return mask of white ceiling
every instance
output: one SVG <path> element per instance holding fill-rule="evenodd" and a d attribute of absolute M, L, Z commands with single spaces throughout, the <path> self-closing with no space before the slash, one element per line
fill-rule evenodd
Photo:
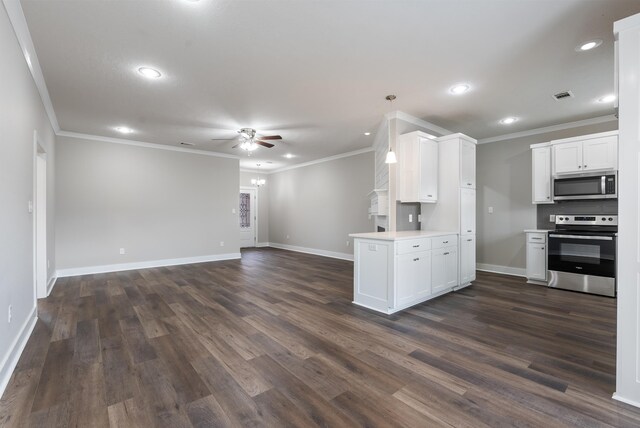
<path fill-rule="evenodd" d="M 68 131 L 171 145 L 184 141 L 194 143 L 197 149 L 244 156 L 240 164 L 246 168 L 262 161 L 264 169 L 276 168 L 360 149 L 371 145 L 382 116 L 391 109 L 384 95 L 397 94 L 392 110 L 400 110 L 456 132 L 462 132 L 477 139 L 612 114 L 614 105 L 594 102 L 600 97 L 613 92 L 613 21 L 640 12 L 639 0 L 424 0 L 420 1 L 326 0 L 199 0 L 94 1 L 22 0 L 22 6 L 61 129 Z M 214 142 L 210 139 L 233 137 L 239 127 L 254 127 L 260 132 L 281 134 L 284 139 L 271 149 L 259 148 L 249 159 L 229 142 Z M 163 78 L 153 81 L 142 79 L 134 70 L 145 65 L 161 70 Z M 579 43 L 598 37 L 605 42 L 593 51 L 577 53 L 574 49 Z M 462 96 L 450 96 L 448 89 L 457 82 L 469 82 L 473 90 Z M 557 103 L 550 95 L 563 90 L 573 90 L 575 98 Z M 517 116 L 521 120 L 507 127 L 497 122 L 505 116 Z M 136 130 L 125 137 L 112 128 L 123 124 Z M 284 159 L 284 153 L 293 153 L 294 159 Z"/>

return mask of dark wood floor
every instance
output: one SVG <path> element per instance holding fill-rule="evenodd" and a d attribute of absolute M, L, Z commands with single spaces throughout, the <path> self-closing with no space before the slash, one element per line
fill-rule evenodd
<path fill-rule="evenodd" d="M 94 427 L 341 426 L 429 426 L 482 427 L 513 426 L 639 426 L 640 410 L 612 400 L 615 368 L 615 300 L 528 285 L 518 278 L 480 273 L 473 286 L 387 318 L 352 306 L 352 263 L 274 249 L 244 251 L 242 261 L 229 261 L 78 277 L 59 280 L 51 296 L 39 304 L 40 319 L 0 404 L 0 426 Z"/>

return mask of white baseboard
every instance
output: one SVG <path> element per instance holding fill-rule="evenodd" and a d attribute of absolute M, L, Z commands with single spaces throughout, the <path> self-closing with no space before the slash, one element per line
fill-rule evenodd
<path fill-rule="evenodd" d="M 74 268 L 69 268 L 57 270 L 57 276 L 58 278 L 101 273 L 123 271 L 168 266 L 199 263 L 225 260 L 238 259 L 242 258 L 240 252 L 232 253 L 191 257 L 183 258 L 167 259 L 139 262 L 94 266 Z"/>
<path fill-rule="evenodd" d="M 36 324 L 37 318 L 36 306 L 34 306 L 31 312 L 25 321 L 19 333 L 9 348 L 7 353 L 0 365 L 0 396 L 2 396 L 10 380 L 14 370 Z"/>
<path fill-rule="evenodd" d="M 476 263 L 476 269 L 480 271 L 502 274 L 521 277 L 526 277 L 526 269 L 497 265 L 481 263 Z"/>
<path fill-rule="evenodd" d="M 57 276 L 54 276 L 50 278 L 48 283 L 47 286 L 47 291 L 46 295 L 49 296 L 57 280 Z"/>
<path fill-rule="evenodd" d="M 353 261 L 354 259 L 352 254 L 336 252 L 319 249 L 295 246 L 277 243 L 270 242 L 269 245 L 270 247 L 304 253 L 322 256 L 344 260 Z"/>
<path fill-rule="evenodd" d="M 270 245 L 270 243 L 268 242 L 261 242 L 260 244 L 260 242 L 256 244 L 257 249 L 258 248 L 265 247 L 269 247 Z"/>
<path fill-rule="evenodd" d="M 616 400 L 636 407 L 640 407 L 640 402 L 622 397 L 616 393 L 615 392 L 612 396 L 612 398 Z"/>

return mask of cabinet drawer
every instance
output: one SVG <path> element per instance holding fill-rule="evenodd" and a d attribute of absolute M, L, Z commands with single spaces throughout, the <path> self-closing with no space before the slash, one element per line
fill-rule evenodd
<path fill-rule="evenodd" d="M 416 238 L 418 239 L 403 240 L 398 242 L 396 252 L 398 255 L 411 253 L 423 251 L 431 249 L 431 240 L 428 238 Z"/>
<path fill-rule="evenodd" d="M 432 238 L 432 248 L 435 249 L 447 247 L 452 246 L 457 246 L 457 235 L 445 235 L 447 236 L 435 237 L 437 238 Z"/>
<path fill-rule="evenodd" d="M 535 243 L 542 244 L 546 243 L 547 234 L 545 233 L 527 233 L 527 242 L 530 243 Z"/>

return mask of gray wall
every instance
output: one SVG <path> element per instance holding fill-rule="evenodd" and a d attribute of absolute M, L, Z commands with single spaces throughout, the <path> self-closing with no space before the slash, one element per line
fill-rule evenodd
<path fill-rule="evenodd" d="M 525 242 L 523 230 L 537 227 L 537 207 L 531 203 L 531 158 L 530 145 L 558 139 L 618 129 L 616 121 L 604 123 L 498 142 L 478 145 L 477 156 L 477 263 L 524 269 L 526 265 Z M 494 214 L 487 214 L 488 207 L 494 207 Z"/>
<path fill-rule="evenodd" d="M 189 257 L 206 256 L 239 252 L 238 198 L 239 182 L 239 161 L 234 159 L 70 138 L 57 138 L 57 201 L 57 242 L 58 268 L 63 269 Z M 125 248 L 127 254 L 119 255 L 119 248 Z"/>
<path fill-rule="evenodd" d="M 250 172 L 240 171 L 240 186 L 254 187 L 251 183 L 251 179 L 256 178 L 262 178 L 266 180 L 266 184 L 258 188 L 257 197 L 258 195 L 258 234 L 257 239 L 258 245 L 269 243 L 269 198 L 270 180 L 268 174 L 261 174 Z"/>
<path fill-rule="evenodd" d="M 368 218 L 369 199 L 367 195 L 374 188 L 374 152 L 361 154 L 272 174 L 267 177 L 269 189 L 269 242 L 348 254 L 352 254 L 352 239 L 348 238 L 349 233 L 374 231 L 373 220 Z"/>
<path fill-rule="evenodd" d="M 12 347 L 29 320 L 29 316 L 35 308 L 35 298 L 33 268 L 33 214 L 28 212 L 28 201 L 33 201 L 34 171 L 34 130 L 37 131 L 47 153 L 48 179 L 47 205 L 49 277 L 55 272 L 54 195 L 54 134 L 51 126 L 4 7 L 0 4 L 0 51 L 2 55 L 0 70 L 0 281 L 0 365 L 0 394 L 10 375 L 9 370 Z M 12 323 L 7 322 L 8 305 L 12 305 Z"/>

